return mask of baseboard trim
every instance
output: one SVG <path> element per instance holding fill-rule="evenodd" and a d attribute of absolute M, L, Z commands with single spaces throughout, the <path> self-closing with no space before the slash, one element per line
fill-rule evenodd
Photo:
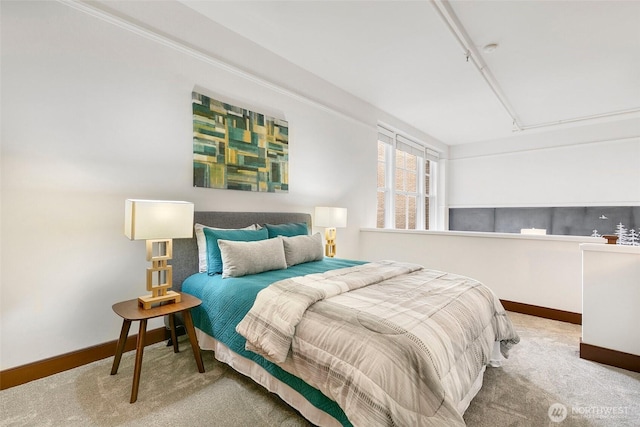
<path fill-rule="evenodd" d="M 635 372 L 640 372 L 640 356 L 601 347 L 585 343 L 581 339 L 580 346 L 580 358 L 616 367 Z"/>
<path fill-rule="evenodd" d="M 6 389 L 23 384 L 103 359 L 114 356 L 116 348 L 117 339 L 109 342 L 83 349 L 35 362 L 1 371 L 0 372 L 0 390 Z M 158 328 L 146 332 L 146 345 L 154 344 L 168 339 L 168 334 L 166 328 Z M 125 347 L 125 352 L 135 349 L 136 345 L 137 335 L 133 335 L 128 337 Z"/>
<path fill-rule="evenodd" d="M 522 303 L 505 300 L 500 300 L 504 308 L 508 311 L 531 315 L 538 317 L 561 321 L 579 325 L 582 325 L 582 314 L 544 307 Z"/>
<path fill-rule="evenodd" d="M 0 390 L 2 390 L 16 386 L 103 359 L 114 356 L 117 340 L 112 341 L 40 361 L 9 369 L 0 372 Z M 506 310 L 575 324 L 582 324 L 582 314 L 505 300 L 501 300 L 503 306 Z M 147 332 L 147 345 L 154 344 L 168 339 L 168 334 L 166 328 L 159 328 Z M 125 351 L 135 350 L 137 335 L 129 336 L 125 347 Z M 609 351 L 613 350 L 603 349 Z"/>

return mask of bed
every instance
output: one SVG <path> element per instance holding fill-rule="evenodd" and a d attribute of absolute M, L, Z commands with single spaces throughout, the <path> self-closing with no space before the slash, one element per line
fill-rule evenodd
<path fill-rule="evenodd" d="M 275 393 L 312 423 L 319 426 L 434 425 L 464 425 L 462 415 L 482 385 L 483 372 L 488 364 L 497 365 L 519 339 L 497 297 L 485 286 L 475 280 L 406 263 L 385 260 L 369 262 L 321 257 L 322 241 L 318 234 L 311 235 L 311 215 L 298 213 L 195 212 L 194 223 L 202 225 L 196 238 L 174 240 L 173 267 L 174 289 L 194 295 L 204 302 L 192 313 L 200 348 L 214 351 L 216 358 Z"/>

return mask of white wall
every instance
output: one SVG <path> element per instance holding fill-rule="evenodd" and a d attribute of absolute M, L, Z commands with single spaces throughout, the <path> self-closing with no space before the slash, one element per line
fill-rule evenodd
<path fill-rule="evenodd" d="M 448 164 L 448 197 L 449 207 L 501 207 L 518 206 L 522 207 L 545 206 L 623 206 L 640 204 L 640 138 L 636 137 L 593 142 L 587 139 L 566 146 L 544 147 L 546 135 L 538 135 L 541 147 L 517 151 L 520 145 L 518 139 L 510 139 L 511 148 L 506 151 L 478 153 L 464 147 L 452 147 Z"/>
<path fill-rule="evenodd" d="M 535 236 L 499 233 L 443 232 L 410 232 L 395 230 L 362 229 L 360 233 L 360 252 L 362 259 L 369 260 L 393 259 L 416 263 L 431 269 L 449 272 L 473 278 L 485 284 L 501 299 L 577 313 L 582 313 L 581 253 L 579 245 L 583 243 L 601 243 L 605 239 L 574 236 Z"/>
<path fill-rule="evenodd" d="M 199 22 L 193 12 L 173 2 L 129 2 L 108 4 L 125 8 L 143 22 L 161 22 L 180 36 L 216 42 L 208 45 L 208 56 L 193 55 L 136 33 L 117 19 L 118 26 L 58 2 L 2 2 L 2 47 L 1 338 L 0 369 L 5 369 L 117 339 L 121 320 L 110 310 L 113 303 L 144 294 L 145 268 L 143 242 L 127 240 L 122 232 L 125 198 L 177 199 L 195 202 L 197 210 L 299 211 L 312 213 L 315 205 L 343 206 L 349 208 L 349 228 L 339 230 L 340 256 L 357 257 L 358 228 L 375 225 L 376 123 L 379 119 L 403 127 L 394 119 L 217 26 Z M 277 112 L 290 123 L 290 191 L 286 195 L 192 188 L 192 142 L 191 93 L 196 85 L 255 111 Z M 249 75 L 216 60 L 227 57 L 239 63 Z M 422 138 L 427 137 L 405 125 L 404 130 Z M 279 86 L 261 78 L 278 79 Z M 306 87 L 311 93 L 308 97 L 301 91 Z M 149 327 L 160 327 L 160 320 Z"/>

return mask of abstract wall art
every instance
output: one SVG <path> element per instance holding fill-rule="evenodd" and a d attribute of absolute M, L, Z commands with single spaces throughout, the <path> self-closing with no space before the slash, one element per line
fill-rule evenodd
<path fill-rule="evenodd" d="M 288 192 L 288 125 L 286 121 L 231 105 L 193 91 L 192 96 L 193 130 L 193 184 L 197 187 L 265 192 Z"/>

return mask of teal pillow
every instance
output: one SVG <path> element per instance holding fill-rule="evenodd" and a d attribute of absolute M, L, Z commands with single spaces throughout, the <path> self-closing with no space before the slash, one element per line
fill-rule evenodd
<path fill-rule="evenodd" d="M 286 224 L 281 224 L 275 225 L 269 224 L 265 224 L 265 227 L 268 231 L 268 237 L 271 238 L 279 236 L 291 237 L 301 235 L 308 235 L 308 228 L 307 223 L 288 223 Z"/>
<path fill-rule="evenodd" d="M 235 241 L 255 241 L 267 239 L 270 235 L 265 227 L 259 230 L 218 230 L 206 228 L 203 231 L 206 239 L 207 257 L 207 274 L 212 275 L 222 273 L 223 269 L 221 254 L 218 242 L 219 239 Z"/>

